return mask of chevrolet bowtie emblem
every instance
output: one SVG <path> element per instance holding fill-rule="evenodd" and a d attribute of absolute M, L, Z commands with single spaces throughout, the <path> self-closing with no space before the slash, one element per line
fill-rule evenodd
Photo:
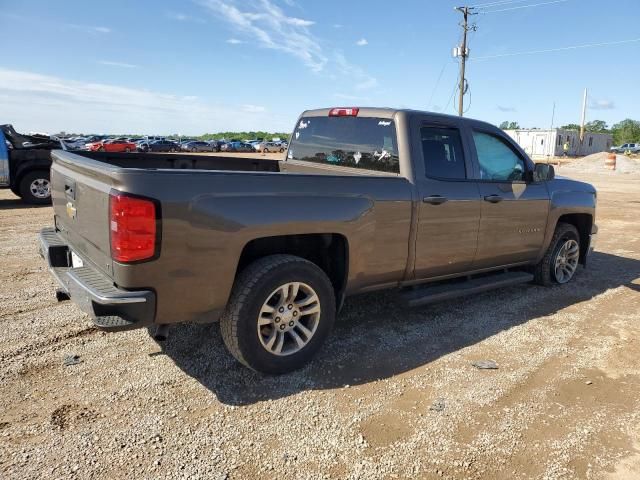
<path fill-rule="evenodd" d="M 67 202 L 66 207 L 66 211 L 69 218 L 75 219 L 77 210 L 73 205 L 72 202 Z"/>

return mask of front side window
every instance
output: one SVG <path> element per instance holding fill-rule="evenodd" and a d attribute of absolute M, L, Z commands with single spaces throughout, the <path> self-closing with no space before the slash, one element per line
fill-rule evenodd
<path fill-rule="evenodd" d="M 462 180 L 466 178 L 466 172 L 461 139 L 459 130 L 454 128 L 426 127 L 422 127 L 420 131 L 421 133 L 421 140 L 426 176 L 439 179 Z"/>
<path fill-rule="evenodd" d="M 526 168 L 524 160 L 502 139 L 496 136 L 482 132 L 474 131 L 473 138 L 475 143 L 480 170 L 480 179 L 492 181 L 524 181 Z"/>
<path fill-rule="evenodd" d="M 381 171 L 399 173 L 399 162 L 396 131 L 394 121 L 386 118 L 360 117 L 355 116 L 333 117 L 304 117 L 299 120 L 293 135 L 287 156 L 288 160 L 298 160 L 347 167 Z"/>

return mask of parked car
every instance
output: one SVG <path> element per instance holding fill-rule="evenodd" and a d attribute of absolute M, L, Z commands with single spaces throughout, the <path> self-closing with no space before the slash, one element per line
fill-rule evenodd
<path fill-rule="evenodd" d="M 533 163 L 517 143 L 496 126 L 476 120 L 417 111 L 376 108 L 338 108 L 307 111 L 298 119 L 286 160 L 280 162 L 246 157 L 152 158 L 132 154 L 126 166 L 108 157 L 90 161 L 79 153 L 54 151 L 51 173 L 55 226 L 40 233 L 40 250 L 61 289 L 58 298 L 71 298 L 103 329 L 115 331 L 156 324 L 160 338 L 170 323 L 195 320 L 220 321 L 222 337 L 230 352 L 245 366 L 268 373 L 286 373 L 308 363 L 326 339 L 346 296 L 386 288 L 398 289 L 402 303 L 412 306 L 530 281 L 543 285 L 567 284 L 586 261 L 596 239 L 596 190 L 591 184 L 555 177 L 553 165 Z M 521 299 L 529 293 L 521 287 L 508 294 Z"/>
<path fill-rule="evenodd" d="M 221 146 L 221 151 L 230 152 L 255 152 L 254 148 L 251 144 L 237 141 L 229 142 Z"/>
<path fill-rule="evenodd" d="M 267 153 L 272 152 L 284 152 L 284 148 L 281 143 L 277 142 L 262 142 L 255 145 L 254 147 L 256 151 L 261 152 Z"/>
<path fill-rule="evenodd" d="M 611 151 L 615 152 L 616 153 L 640 153 L 640 143 L 625 143 L 624 145 L 611 147 Z"/>
<path fill-rule="evenodd" d="M 85 138 L 81 137 L 82 138 L 74 138 L 60 139 L 61 142 L 63 142 L 67 149 L 71 150 L 75 150 L 84 149 L 86 144 L 89 141 Z"/>
<path fill-rule="evenodd" d="M 192 141 L 181 145 L 181 151 L 200 152 L 215 152 L 215 147 L 208 143 L 203 141 Z"/>
<path fill-rule="evenodd" d="M 175 142 L 168 140 L 155 140 L 157 141 L 145 142 L 141 142 L 138 146 L 138 151 L 145 152 L 176 152 L 180 151 L 180 146 Z"/>
<path fill-rule="evenodd" d="M 220 152 L 222 148 L 222 144 L 223 146 L 226 142 L 222 140 L 213 140 L 208 142 L 211 146 L 214 152 Z"/>
<path fill-rule="evenodd" d="M 136 144 L 125 139 L 115 139 L 111 140 L 106 140 L 98 142 L 88 144 L 87 146 L 90 151 L 96 151 L 116 153 L 117 152 L 127 152 L 125 153 L 134 152 L 137 150 L 137 144 Z"/>

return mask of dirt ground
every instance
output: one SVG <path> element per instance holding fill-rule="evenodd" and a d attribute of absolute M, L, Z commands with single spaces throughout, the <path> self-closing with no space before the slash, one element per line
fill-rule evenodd
<path fill-rule="evenodd" d="M 640 174 L 584 173 L 573 167 L 571 176 L 595 183 L 599 192 L 597 251 L 571 284 L 554 288 L 525 285 L 416 309 L 399 308 L 391 291 L 349 299 L 329 341 L 316 360 L 299 372 L 279 377 L 258 375 L 240 366 L 225 352 L 217 325 L 182 325 L 174 328 L 163 347 L 152 340 L 146 330 L 109 334 L 97 331 L 71 302 L 55 303 L 54 284 L 36 250 L 36 232 L 53 221 L 51 207 L 34 208 L 22 205 L 8 190 L 0 190 L 0 362 L 0 477 L 7 479 L 100 478 L 314 479 L 318 478 L 407 479 L 638 479 L 640 470 Z M 471 362 L 491 359 L 498 364 L 498 370 L 476 370 Z M 77 355 L 78 364 L 64 366 L 67 355 Z"/>

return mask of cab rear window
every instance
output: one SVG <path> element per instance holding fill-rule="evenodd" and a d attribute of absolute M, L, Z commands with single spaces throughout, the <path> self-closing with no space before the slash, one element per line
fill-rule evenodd
<path fill-rule="evenodd" d="M 331 165 L 388 172 L 399 173 L 399 165 L 396 130 L 393 120 L 384 118 L 360 117 L 342 116 L 344 117 L 304 117 L 299 120 L 294 131 L 288 153 L 288 159 L 313 162 Z"/>

